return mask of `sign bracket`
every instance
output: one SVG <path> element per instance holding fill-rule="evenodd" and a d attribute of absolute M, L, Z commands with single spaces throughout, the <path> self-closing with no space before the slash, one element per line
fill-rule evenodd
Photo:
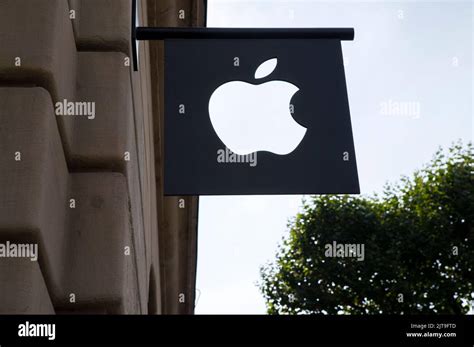
<path fill-rule="evenodd" d="M 172 39 L 325 39 L 354 40 L 354 28 L 224 28 L 182 27 L 145 27 L 137 26 L 137 0 L 132 0 L 132 25 L 131 30 L 133 61 L 134 70 L 138 72 L 138 56 L 137 41 L 159 40 Z"/>

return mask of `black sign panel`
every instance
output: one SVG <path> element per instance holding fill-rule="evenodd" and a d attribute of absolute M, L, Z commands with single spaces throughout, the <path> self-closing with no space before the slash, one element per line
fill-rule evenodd
<path fill-rule="evenodd" d="M 360 193 L 340 39 L 173 39 L 165 41 L 165 150 L 164 189 L 166 195 L 226 195 L 249 194 L 315 194 Z"/>

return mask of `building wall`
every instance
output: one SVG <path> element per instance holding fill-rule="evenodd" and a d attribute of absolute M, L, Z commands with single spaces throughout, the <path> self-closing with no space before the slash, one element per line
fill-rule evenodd
<path fill-rule="evenodd" d="M 195 274 L 196 266 L 197 198 L 164 198 L 162 192 L 163 61 L 160 55 L 164 46 L 157 42 L 141 42 L 140 47 L 140 70 L 134 73 L 130 56 L 131 0 L 2 0 L 0 7 L 0 242 L 36 243 L 40 246 L 38 262 L 20 258 L 0 258 L 0 313 L 192 313 L 194 309 Z M 141 26 L 197 25 L 203 22 L 203 4 L 199 1 L 141 0 L 138 13 Z M 95 102 L 95 117 L 56 115 L 56 103 L 65 102 Z M 190 15 L 188 21 L 180 23 L 179 12 L 182 8 Z"/>
<path fill-rule="evenodd" d="M 162 41 L 150 41 L 144 43 L 150 48 L 151 76 L 159 76 L 157 83 L 152 83 L 152 101 L 154 109 L 158 110 L 158 116 L 154 126 L 155 149 L 157 150 L 155 165 L 159 169 L 156 173 L 158 204 L 164 208 L 158 210 L 159 216 L 160 271 L 162 283 L 168 283 L 162 288 L 161 299 L 165 304 L 164 311 L 170 313 L 188 313 L 194 311 L 197 249 L 197 235 L 195 225 L 197 225 L 198 197 L 163 197 L 163 144 L 164 88 L 163 84 L 164 66 L 163 56 L 164 52 L 164 45 Z M 148 26 L 155 27 L 183 27 L 204 26 L 205 16 L 205 1 L 187 0 L 161 1 L 148 0 Z M 176 209 L 181 199 L 185 202 L 185 209 Z M 185 294 L 185 302 L 180 302 L 179 299 L 181 294 Z"/>

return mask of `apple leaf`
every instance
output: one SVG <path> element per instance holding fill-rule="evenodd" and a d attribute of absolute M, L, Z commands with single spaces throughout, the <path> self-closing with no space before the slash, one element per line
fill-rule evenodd
<path fill-rule="evenodd" d="M 273 72 L 277 65 L 277 58 L 272 58 L 262 63 L 257 69 L 255 73 L 255 79 L 258 79 L 263 78 L 267 76 Z"/>

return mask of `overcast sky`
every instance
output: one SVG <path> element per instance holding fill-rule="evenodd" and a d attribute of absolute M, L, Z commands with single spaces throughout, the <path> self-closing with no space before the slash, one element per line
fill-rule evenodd
<path fill-rule="evenodd" d="M 409 175 L 430 159 L 439 146 L 447 147 L 455 140 L 473 141 L 473 80 L 472 76 L 473 38 L 473 5 L 471 1 L 448 1 L 442 2 L 412 1 L 398 2 L 322 1 L 208 0 L 208 27 L 355 27 L 355 40 L 342 42 L 361 193 L 368 194 L 380 191 L 386 181 L 395 181 L 402 175 Z M 264 301 L 255 283 L 259 280 L 259 267 L 274 258 L 278 243 L 286 233 L 288 219 L 297 213 L 302 196 L 225 196 L 225 197 L 200 197 L 198 237 L 197 313 L 266 313 Z M 396 105 L 409 107 L 406 112 L 396 112 Z"/>

